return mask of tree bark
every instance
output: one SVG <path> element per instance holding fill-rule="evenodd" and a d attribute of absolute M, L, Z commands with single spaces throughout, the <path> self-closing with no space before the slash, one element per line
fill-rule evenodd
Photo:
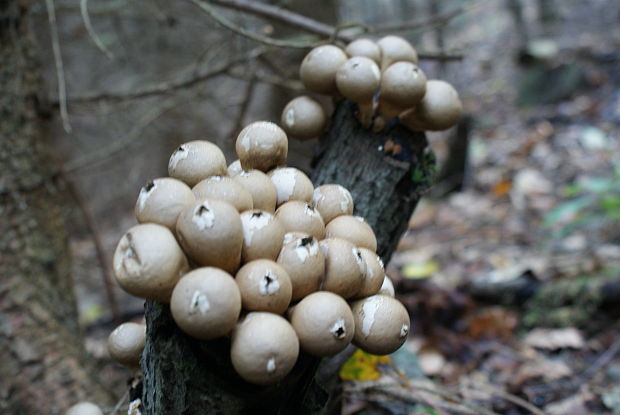
<path fill-rule="evenodd" d="M 183 334 L 172 321 L 168 305 L 146 301 L 147 340 L 142 362 L 144 373 L 143 406 L 146 414 L 322 414 L 329 398 L 329 387 L 314 375 L 321 360 L 302 353 L 292 373 L 278 385 L 261 387 L 248 384 L 235 374 L 229 359 L 229 339 L 201 342 Z M 422 192 L 427 189 L 434 173 L 434 158 L 428 150 L 424 133 L 413 133 L 398 125 L 383 133 L 376 134 L 361 127 L 354 116 L 355 105 L 344 100 L 336 109 L 329 132 L 321 140 L 321 151 L 313 176 L 314 184 L 339 183 L 350 190 L 354 198 L 356 214 L 365 217 L 377 234 L 378 252 L 387 262 Z M 385 152 L 394 153 L 395 159 Z"/>
<path fill-rule="evenodd" d="M 47 156 L 41 133 L 42 124 L 38 113 L 39 95 L 42 89 L 39 70 L 35 57 L 35 44 L 29 18 L 29 2 L 11 0 L 0 3 L 0 150 L 0 305 L 0 413 L 22 414 L 37 413 L 60 414 L 72 404 L 85 398 L 100 403 L 107 403 L 110 399 L 95 377 L 88 371 L 77 323 L 77 312 L 69 266 L 66 231 L 62 208 L 64 199 L 61 186 Z"/>

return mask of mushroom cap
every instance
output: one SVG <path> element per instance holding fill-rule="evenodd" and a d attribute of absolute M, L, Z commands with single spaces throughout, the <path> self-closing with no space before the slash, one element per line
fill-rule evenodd
<path fill-rule="evenodd" d="M 313 191 L 312 203 L 315 209 L 318 210 L 321 216 L 326 224 L 330 222 L 335 218 L 342 215 L 352 215 L 354 207 L 353 200 L 350 192 L 343 186 L 336 184 L 326 184 L 318 187 Z"/>
<path fill-rule="evenodd" d="M 246 264 L 238 271 L 235 277 L 241 295 L 243 308 L 252 311 L 266 311 L 278 314 L 284 313 L 291 302 L 292 286 L 290 279 L 285 269 L 273 261 L 265 259 L 257 259 Z"/>
<path fill-rule="evenodd" d="M 238 211 L 228 202 L 210 199 L 202 199 L 187 208 L 179 215 L 176 228 L 179 241 L 184 250 L 191 259 L 202 266 L 211 266 L 220 268 L 230 273 L 234 273 L 239 266 L 243 241 L 243 228 Z"/>
<path fill-rule="evenodd" d="M 389 276 L 385 275 L 385 277 L 378 293 L 379 294 L 395 297 L 395 291 L 394 286 Z"/>
<path fill-rule="evenodd" d="M 378 44 L 373 40 L 364 38 L 360 38 L 353 41 L 347 45 L 345 49 L 345 53 L 350 57 L 362 56 L 368 58 L 372 60 L 377 64 L 381 64 L 381 50 Z"/>
<path fill-rule="evenodd" d="M 417 64 L 418 60 L 417 53 L 413 47 L 408 41 L 401 37 L 390 35 L 384 37 L 377 41 L 377 44 L 381 51 L 381 70 L 383 71 L 396 61 L 405 61 Z"/>
<path fill-rule="evenodd" d="M 196 268 L 184 276 L 178 283 L 173 292 L 170 305 L 170 309 L 174 320 L 181 330 L 193 337 L 204 340 L 213 339 L 228 334 L 235 326 L 238 320 L 241 309 L 241 296 L 237 285 L 231 275 L 220 269 L 213 267 Z"/>
<path fill-rule="evenodd" d="M 296 138 L 300 140 L 305 140 L 317 137 L 321 134 L 325 126 L 327 119 L 326 115 L 320 104 L 308 96 L 300 96 L 292 100 L 284 107 L 281 117 L 281 123 L 282 127 L 288 135 Z"/>
<path fill-rule="evenodd" d="M 257 259 L 265 259 L 276 260 L 281 249 L 285 232 L 284 228 L 279 221 L 271 214 L 267 212 L 258 210 L 254 210 L 245 212 L 240 215 L 243 229 L 243 244 L 241 258 L 242 264 Z"/>
<path fill-rule="evenodd" d="M 333 293 L 323 291 L 312 293 L 304 298 L 291 310 L 290 321 L 298 336 L 301 348 L 310 354 L 317 356 L 332 356 L 343 350 L 352 340 L 355 330 L 354 320 L 350 307 L 343 298 Z"/>
<path fill-rule="evenodd" d="M 399 349 L 406 340 L 410 329 L 410 320 L 408 312 L 402 304 L 395 298 L 383 295 L 376 295 L 351 303 L 356 328 L 353 343 L 368 353 L 379 355 L 383 355 L 392 353 Z"/>
<path fill-rule="evenodd" d="M 140 192 L 134 209 L 136 218 L 139 223 L 156 223 L 165 226 L 174 232 L 178 216 L 185 207 L 195 202 L 195 198 L 190 188 L 186 184 L 179 180 L 172 178 L 166 177 L 152 180 L 142 187 Z"/>
<path fill-rule="evenodd" d="M 197 199 L 212 199 L 221 200 L 229 203 L 235 207 L 240 213 L 253 208 L 253 198 L 249 191 L 237 181 L 230 177 L 222 176 L 212 176 L 201 181 L 193 187 L 192 191 Z"/>
<path fill-rule="evenodd" d="M 309 234 L 320 240 L 325 236 L 325 226 L 320 214 L 318 211 L 305 202 L 294 200 L 283 204 L 275 211 L 275 216 L 281 224 L 286 232 L 300 232 Z"/>
<path fill-rule="evenodd" d="M 286 202 L 294 200 L 298 200 L 310 203 L 312 199 L 314 188 L 311 181 L 305 173 L 298 169 L 291 167 L 282 167 L 270 171 L 268 175 L 276 189 L 277 197 L 276 205 L 279 206 Z"/>
<path fill-rule="evenodd" d="M 243 171 L 243 169 L 239 160 L 237 159 L 228 165 L 227 171 L 229 177 L 233 177 L 237 175 Z"/>
<path fill-rule="evenodd" d="M 299 352 L 299 342 L 294 330 L 287 320 L 276 314 L 265 312 L 250 312 L 237 326 L 233 332 L 231 350 L 231 358 L 234 369 L 242 378 L 249 382 L 261 385 L 272 384 L 281 380 L 294 368 Z"/>
<path fill-rule="evenodd" d="M 127 231 L 120 240 L 114 254 L 113 263 L 116 279 L 120 286 L 128 293 L 138 297 L 157 301 L 168 302 L 173 289 L 178 280 L 189 268 L 187 260 L 182 250 L 171 231 L 162 225 L 147 223 L 134 226 Z"/>
<path fill-rule="evenodd" d="M 335 237 L 345 239 L 357 246 L 366 248 L 376 252 L 377 244 L 376 237 L 371 227 L 366 223 L 362 217 L 349 215 L 342 215 L 335 218 L 327 224 L 325 229 L 326 233 L 326 237 Z"/>
<path fill-rule="evenodd" d="M 103 415 L 102 410 L 98 406 L 93 403 L 84 401 L 86 402 L 80 402 L 74 405 L 69 408 L 65 415 Z"/>
<path fill-rule="evenodd" d="M 357 56 L 349 59 L 338 69 L 336 76 L 336 81 L 339 92 L 345 97 L 355 102 L 362 103 L 371 103 L 374 95 L 378 89 L 381 83 L 381 73 L 379 67 L 372 59 L 361 56 Z"/>
<path fill-rule="evenodd" d="M 319 289 L 324 274 L 325 266 L 325 259 L 318 242 L 312 235 L 294 232 L 285 234 L 282 248 L 277 259 L 277 263 L 283 267 L 287 272 L 291 280 L 292 286 L 292 301 L 298 300 Z"/>
<path fill-rule="evenodd" d="M 462 105 L 457 92 L 449 83 L 439 80 L 428 80 L 426 88 L 426 94 L 417 107 L 410 111 L 407 111 L 401 118 L 401 123 L 411 129 L 416 130 L 423 130 L 438 131 L 447 129 L 457 124 L 462 114 Z"/>
<path fill-rule="evenodd" d="M 383 262 L 379 256 L 375 252 L 365 248 L 359 248 L 366 266 L 366 273 L 365 271 L 363 282 L 359 290 L 356 294 L 355 297 L 359 298 L 366 297 L 377 294 L 381 288 L 386 276 Z"/>
<path fill-rule="evenodd" d="M 266 174 L 258 170 L 250 170 L 246 171 L 242 171 L 232 178 L 245 188 L 251 195 L 254 209 L 259 209 L 271 213 L 275 212 L 277 197 L 276 189 L 271 180 Z"/>
<path fill-rule="evenodd" d="M 321 290 L 334 292 L 346 299 L 353 297 L 360 288 L 363 282 L 365 271 L 365 263 L 361 254 L 358 248 L 348 241 L 340 238 L 329 238 L 321 241 L 320 246 L 325 258 L 325 271 Z"/>
<path fill-rule="evenodd" d="M 268 121 L 258 121 L 250 124 L 241 131 L 236 141 L 236 151 L 240 161 L 241 166 L 245 170 L 257 169 L 265 172 L 275 167 L 285 165 L 288 152 L 288 139 L 285 132 L 276 124 Z"/>
<path fill-rule="evenodd" d="M 304 58 L 300 66 L 300 78 L 306 88 L 313 92 L 326 95 L 337 93 L 337 89 L 335 80 L 337 70 L 347 59 L 347 55 L 339 47 L 332 45 L 323 45 L 314 48 Z"/>
<path fill-rule="evenodd" d="M 144 348 L 146 337 L 146 325 L 128 322 L 120 325 L 113 330 L 109 336 L 107 344 L 109 353 L 112 359 L 125 366 L 131 368 L 135 368 L 139 367 L 141 355 Z"/>
<path fill-rule="evenodd" d="M 226 161 L 224 155 L 218 146 L 208 141 L 200 140 L 186 142 L 180 146 L 174 151 L 169 160 L 168 169 L 169 175 L 184 182 L 191 187 L 207 177 L 215 175 L 227 175 L 227 170 Z"/>
<path fill-rule="evenodd" d="M 426 77 L 422 70 L 413 62 L 396 62 L 384 70 L 381 80 L 381 86 L 380 101 L 386 101 L 395 106 L 405 109 L 418 105 L 425 95 L 427 82 Z"/>

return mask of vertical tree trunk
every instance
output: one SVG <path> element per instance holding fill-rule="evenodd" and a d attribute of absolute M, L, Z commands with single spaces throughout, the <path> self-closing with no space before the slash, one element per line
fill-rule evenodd
<path fill-rule="evenodd" d="M 77 401 L 86 398 L 104 404 L 110 399 L 100 386 L 96 377 L 86 370 L 77 322 L 77 312 L 69 268 L 66 231 L 62 213 L 63 197 L 41 141 L 41 124 L 37 110 L 41 88 L 39 69 L 35 57 L 35 45 L 29 19 L 29 1 L 8 0 L 0 3 L 0 118 L 0 397 L 0 413 L 23 414 L 58 414 Z"/>
<path fill-rule="evenodd" d="M 147 341 L 142 360 L 144 375 L 144 389 L 143 402 L 146 414 L 321 414 L 329 397 L 327 390 L 314 375 L 320 360 L 302 353 L 292 373 L 278 385 L 266 387 L 249 385 L 233 372 L 229 357 L 229 342 L 226 338 L 208 342 L 201 342 L 187 336 L 177 328 L 171 317 L 168 305 L 149 301 L 146 309 L 147 329 Z M 354 104 L 344 101 L 338 107 L 333 117 L 331 129 L 321 140 L 322 152 L 313 175 L 314 184 L 339 183 L 348 188 L 354 197 L 356 214 L 363 216 L 376 231 L 379 253 L 387 262 L 422 192 L 427 189 L 434 171 L 434 159 L 428 151 L 424 134 L 411 132 L 397 125 L 386 133 L 376 134 L 362 128 L 354 117 Z M 396 159 L 385 153 L 393 153 Z"/>

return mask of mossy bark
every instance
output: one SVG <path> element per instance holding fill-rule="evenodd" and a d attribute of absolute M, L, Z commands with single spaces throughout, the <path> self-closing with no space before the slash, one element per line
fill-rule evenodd
<path fill-rule="evenodd" d="M 142 360 L 144 375 L 143 405 L 145 414 L 315 414 L 324 413 L 329 399 L 329 386 L 314 376 L 321 360 L 302 353 L 292 373 L 276 386 L 260 387 L 248 384 L 235 374 L 229 359 L 229 341 L 224 339 L 208 342 L 200 342 L 185 335 L 174 324 L 167 305 L 148 301 L 146 307 L 147 341 Z M 315 184 L 337 183 L 349 188 L 356 204 L 355 214 L 365 217 L 376 232 L 378 241 L 378 253 L 387 261 L 392 253 L 422 192 L 428 188 L 434 172 L 434 162 L 423 133 L 413 133 L 398 125 L 379 134 L 361 127 L 354 116 L 355 105 L 344 100 L 336 109 L 330 129 L 321 139 L 320 151 L 312 177 Z"/>

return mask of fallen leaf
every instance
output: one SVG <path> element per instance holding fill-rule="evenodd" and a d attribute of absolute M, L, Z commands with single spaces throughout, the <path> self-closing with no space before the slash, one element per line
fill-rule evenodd
<path fill-rule="evenodd" d="M 357 381 L 367 381 L 379 379 L 382 375 L 379 370 L 378 366 L 382 364 L 391 364 L 391 360 L 389 356 L 379 356 L 373 355 L 358 349 L 345 363 L 340 370 L 339 375 L 342 380 Z"/>
<path fill-rule="evenodd" d="M 537 328 L 528 333 L 524 340 L 525 344 L 531 347 L 549 350 L 556 350 L 564 348 L 569 348 L 580 349 L 585 345 L 581 332 L 574 328 L 547 329 Z"/>
<path fill-rule="evenodd" d="M 427 278 L 439 270 L 439 265 L 437 261 L 432 260 L 422 263 L 411 263 L 407 264 L 401 269 L 401 273 L 403 277 L 410 279 L 420 279 Z"/>

